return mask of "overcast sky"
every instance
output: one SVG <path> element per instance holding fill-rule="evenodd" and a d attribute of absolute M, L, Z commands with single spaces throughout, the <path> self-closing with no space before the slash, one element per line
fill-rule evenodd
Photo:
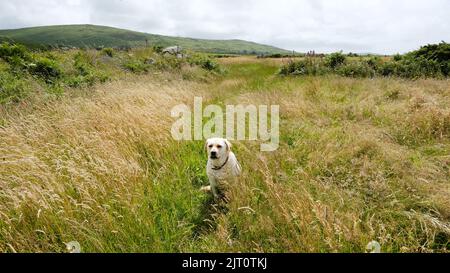
<path fill-rule="evenodd" d="M 346 52 L 401 53 L 415 49 L 424 44 L 450 40 L 450 0 L 323 0 L 274 0 L 270 1 L 260 0 L 145 0 L 2 0 L 0 4 L 0 28 L 4 29 L 57 24 L 92 24 L 105 25 L 158 34 L 199 38 L 224 39 L 243 39 L 272 45 L 287 49 L 303 52 L 311 50 L 318 52 L 328 52 L 342 50 Z"/>

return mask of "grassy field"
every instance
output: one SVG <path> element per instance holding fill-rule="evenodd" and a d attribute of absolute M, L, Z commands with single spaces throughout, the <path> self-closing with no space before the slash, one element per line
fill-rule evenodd
<path fill-rule="evenodd" d="M 289 54 L 289 51 L 271 46 L 240 40 L 212 40 L 165 36 L 103 26 L 89 25 L 59 25 L 7 30 L 0 30 L 0 41 L 10 41 L 25 44 L 32 46 L 65 46 L 82 48 L 87 47 L 141 47 L 146 46 L 146 39 L 149 46 L 157 45 L 162 46 L 171 46 L 178 45 L 186 49 L 212 53 L 263 54 Z"/>
<path fill-rule="evenodd" d="M 259 59 L 252 57 L 237 57 L 219 60 L 226 73 L 200 80 L 171 73 L 134 75 L 97 85 L 91 91 L 75 90 L 69 95 L 28 104 L 2 108 L 0 128 L 0 252 L 65 252 L 65 242 L 79 241 L 84 252 L 363 252 L 368 242 L 375 240 L 381 244 L 383 252 L 435 252 L 448 251 L 450 247 L 450 88 L 449 80 L 427 79 L 409 80 L 394 78 L 348 78 L 335 75 L 286 77 L 275 75 L 285 60 Z M 180 103 L 193 104 L 193 96 L 201 96 L 208 102 L 223 104 L 279 104 L 281 113 L 280 148 L 274 153 L 260 153 L 258 142 L 234 142 L 234 150 L 243 168 L 243 175 L 229 191 L 230 202 L 216 204 L 198 188 L 208 183 L 205 171 L 206 159 L 202 141 L 175 142 L 170 136 L 171 118 L 169 109 Z"/>

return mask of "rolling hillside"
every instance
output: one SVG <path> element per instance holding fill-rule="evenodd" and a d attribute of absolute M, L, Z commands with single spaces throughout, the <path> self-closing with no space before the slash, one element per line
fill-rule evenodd
<path fill-rule="evenodd" d="M 60 25 L 56 26 L 48 26 L 6 30 L 0 30 L 0 41 L 12 41 L 22 43 L 31 46 L 53 46 L 94 47 L 102 46 L 109 47 L 124 47 L 128 46 L 133 47 L 146 45 L 146 41 L 151 45 L 159 45 L 163 46 L 178 45 L 182 46 L 183 48 L 212 53 L 227 53 L 252 54 L 267 53 L 271 54 L 278 53 L 288 53 L 289 51 L 271 46 L 240 40 L 212 40 L 165 36 L 145 33 L 103 26 L 89 25 Z"/>

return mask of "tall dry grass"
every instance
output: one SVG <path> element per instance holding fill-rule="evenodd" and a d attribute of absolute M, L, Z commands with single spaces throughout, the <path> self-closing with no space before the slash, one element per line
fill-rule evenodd
<path fill-rule="evenodd" d="M 150 156 L 156 161 L 161 157 L 170 145 L 178 145 L 170 139 L 170 128 L 171 124 L 170 109 L 180 103 L 188 103 L 198 88 L 195 83 L 159 81 L 144 76 L 130 81 L 114 82 L 102 86 L 95 90 L 95 94 L 63 99 L 37 106 L 30 113 L 8 118 L 6 124 L 0 128 L 0 214 L 0 251 L 63 251 L 66 243 L 73 240 L 79 240 L 87 251 L 114 251 L 130 249 L 140 251 L 123 241 L 121 246 L 109 246 L 111 240 L 106 238 L 125 232 L 120 226 L 124 217 L 136 217 L 142 199 L 141 195 L 156 177 L 149 173 L 148 161 Z M 149 219 L 127 219 L 123 221 L 146 221 Z M 139 236 L 130 232 L 129 237 Z M 150 245 L 147 249 L 159 249 Z"/>

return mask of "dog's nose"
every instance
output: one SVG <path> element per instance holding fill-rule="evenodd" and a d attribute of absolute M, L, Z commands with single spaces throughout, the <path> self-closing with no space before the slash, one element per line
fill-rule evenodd
<path fill-rule="evenodd" d="M 217 152 L 215 151 L 211 151 L 211 157 L 215 158 L 216 156 L 217 158 Z"/>

